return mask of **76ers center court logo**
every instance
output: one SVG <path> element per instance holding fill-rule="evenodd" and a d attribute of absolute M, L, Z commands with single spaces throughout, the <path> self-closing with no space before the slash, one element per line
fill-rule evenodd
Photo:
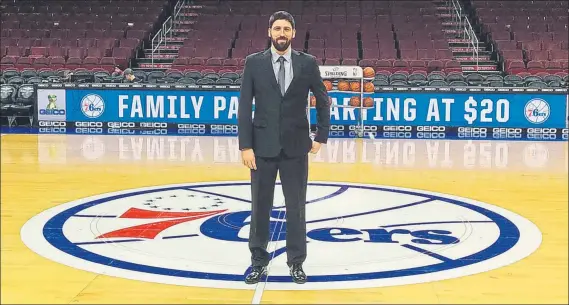
<path fill-rule="evenodd" d="M 364 288 L 419 283 L 465 276 L 498 268 L 523 259 L 537 249 L 541 242 L 541 233 L 533 223 L 507 210 L 481 202 L 437 193 L 373 185 L 326 182 L 311 182 L 308 187 L 307 226 L 308 258 L 304 265 L 309 281 L 303 285 L 292 284 L 286 265 L 286 211 L 280 185 L 275 190 L 275 199 L 270 226 L 272 239 L 268 247 L 272 257 L 265 290 L 298 289 L 331 289 Z M 26 245 L 39 254 L 62 264 L 97 273 L 136 280 L 201 287 L 254 289 L 256 285 L 246 285 L 243 280 L 251 261 L 247 243 L 251 210 L 249 182 L 213 182 L 142 188 L 86 198 L 55 207 L 32 218 L 22 228 L 22 238 Z"/>

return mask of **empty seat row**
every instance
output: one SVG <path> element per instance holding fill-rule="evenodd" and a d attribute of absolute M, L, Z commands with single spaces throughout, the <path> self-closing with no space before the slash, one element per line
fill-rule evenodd
<path fill-rule="evenodd" d="M 555 88 L 568 87 L 568 74 L 560 75 L 547 74 L 541 75 L 508 75 L 504 77 L 497 75 L 486 76 L 476 73 L 465 75 L 460 72 L 451 72 L 447 74 L 437 71 L 429 73 L 421 72 L 408 73 L 404 72 L 387 73 L 383 71 L 378 71 L 372 82 L 376 87 L 387 86 L 412 86 L 456 87 L 471 86 L 512 87 Z M 234 72 L 218 72 L 211 70 L 198 71 L 190 69 L 184 70 L 171 69 L 166 71 L 155 71 L 147 72 L 135 69 L 134 73 L 139 82 L 156 83 L 205 84 L 237 85 L 241 83 L 242 70 Z M 18 97 L 17 92 L 19 88 L 28 88 L 26 84 L 67 82 L 71 81 L 67 71 L 44 71 L 42 76 L 32 73 L 25 75 L 6 74 L 0 76 L 2 96 L 2 105 L 17 101 Z M 124 81 L 122 76 L 112 76 L 106 71 L 91 71 L 78 69 L 72 72 L 79 76 L 94 76 L 87 78 L 79 77 L 81 82 L 88 82 L 90 78 L 95 82 L 110 83 Z"/>
<path fill-rule="evenodd" d="M 125 25 L 125 29 L 101 29 L 91 30 L 69 29 L 60 29 L 48 30 L 36 29 L 32 30 L 12 29 L 1 28 L 0 33 L 3 41 L 10 38 L 15 39 L 25 39 L 38 41 L 39 44 L 44 39 L 64 39 L 68 40 L 87 39 L 99 39 L 109 37 L 118 39 L 127 38 L 131 38 L 142 39 L 147 38 L 150 32 L 147 30 L 137 30 Z"/>
<path fill-rule="evenodd" d="M 129 54 L 122 55 L 124 56 L 95 58 L 96 57 L 87 57 L 83 59 L 72 57 L 65 59 L 63 57 L 41 58 L 21 57 L 15 60 L 11 57 L 4 57 L 0 62 L 0 66 L 2 69 L 11 68 L 22 70 L 29 68 L 34 68 L 36 69 L 49 67 L 54 69 L 61 68 L 75 69 L 81 67 L 92 68 L 99 67 L 108 71 L 112 71 L 116 65 L 123 66 L 128 66 L 129 58 L 133 55 Z"/>

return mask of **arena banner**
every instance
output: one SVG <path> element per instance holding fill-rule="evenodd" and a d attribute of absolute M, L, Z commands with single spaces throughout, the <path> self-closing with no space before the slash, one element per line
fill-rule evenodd
<path fill-rule="evenodd" d="M 369 97 L 373 99 L 373 106 L 365 109 L 350 107 L 333 107 L 331 113 L 331 124 L 357 124 L 361 113 L 364 125 L 379 126 L 391 125 L 400 126 L 489 127 L 520 128 L 565 128 L 567 123 L 567 109 L 566 94 L 548 94 L 541 92 L 469 92 L 388 91 L 384 92 L 365 93 L 363 98 Z M 221 124 L 236 124 L 239 99 L 239 91 L 168 90 L 100 89 L 91 88 L 85 89 L 65 89 L 64 101 L 65 105 L 66 121 L 174 123 Z M 330 92 L 333 105 L 349 106 L 351 97 L 360 94 L 341 92 Z M 311 108 L 311 123 L 316 121 L 316 110 Z M 38 97 L 45 94 L 42 90 L 38 90 Z"/>
<path fill-rule="evenodd" d="M 495 88 L 376 88 L 374 93 L 362 93 L 333 91 L 329 92 L 333 105 L 331 112 L 331 137 L 356 137 L 356 128 L 361 122 L 367 136 L 381 138 L 470 138 L 540 140 L 567 140 L 567 89 Z M 237 115 L 239 99 L 239 86 L 198 85 L 112 84 L 40 84 L 37 90 L 38 108 L 36 126 L 44 133 L 140 134 L 237 135 Z M 63 110 L 56 113 L 43 111 L 53 101 L 56 95 L 56 108 Z M 352 103 L 362 99 L 368 103 L 373 100 L 372 107 L 354 107 Z M 316 111 L 312 108 L 310 112 L 311 124 L 316 123 Z M 59 101 L 65 101 L 65 105 L 60 105 Z"/>

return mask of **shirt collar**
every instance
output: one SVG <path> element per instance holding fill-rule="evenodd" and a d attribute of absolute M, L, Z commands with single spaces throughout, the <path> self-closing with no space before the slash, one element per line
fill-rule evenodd
<path fill-rule="evenodd" d="M 273 63 L 277 63 L 279 58 L 281 55 L 277 54 L 275 48 L 271 46 L 272 61 Z M 291 48 L 288 48 L 287 52 L 286 53 L 282 55 L 289 64 L 291 61 Z"/>

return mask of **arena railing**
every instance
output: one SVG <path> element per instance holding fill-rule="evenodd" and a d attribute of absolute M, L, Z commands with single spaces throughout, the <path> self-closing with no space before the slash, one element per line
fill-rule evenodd
<path fill-rule="evenodd" d="M 450 9 L 454 10 L 454 14 L 452 18 L 452 21 L 457 24 L 462 24 L 462 8 L 459 3 L 455 0 L 451 0 L 447 2 L 449 4 L 447 4 L 449 8 Z"/>
<path fill-rule="evenodd" d="M 174 7 L 174 11 L 172 15 L 168 17 L 162 25 L 160 30 L 155 34 L 151 41 L 151 63 L 154 64 L 154 57 L 155 53 L 161 54 L 160 53 L 162 45 L 166 46 L 168 42 L 168 38 L 172 38 L 173 27 L 174 27 L 182 9 L 187 1 L 188 0 L 179 0 Z"/>
<path fill-rule="evenodd" d="M 472 48 L 472 56 L 476 63 L 476 70 L 478 70 L 479 64 L 479 41 L 473 28 L 471 24 L 467 18 L 463 18 L 463 28 L 464 32 L 463 37 L 464 39 L 468 39 L 470 44 Z"/>
<path fill-rule="evenodd" d="M 477 36 L 467 16 L 463 14 L 461 5 L 458 0 L 451 0 L 452 4 L 456 17 L 453 17 L 453 20 L 457 22 L 461 27 L 463 31 L 462 39 L 468 40 L 470 45 L 472 49 L 472 58 L 476 63 L 476 70 L 478 70 L 479 64 L 479 41 Z"/>

